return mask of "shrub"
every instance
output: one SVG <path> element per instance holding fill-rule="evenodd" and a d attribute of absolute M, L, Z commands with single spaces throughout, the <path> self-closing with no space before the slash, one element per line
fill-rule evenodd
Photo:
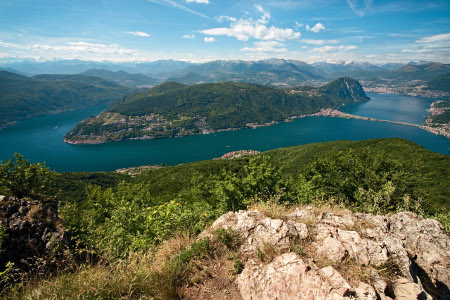
<path fill-rule="evenodd" d="M 0 192 L 19 198 L 30 197 L 28 198 L 45 200 L 54 195 L 54 191 L 52 188 L 53 181 L 55 174 L 44 163 L 42 164 L 38 163 L 32 164 L 27 160 L 23 159 L 22 155 L 16 153 L 13 158 L 9 159 L 5 163 L 0 165 Z"/>

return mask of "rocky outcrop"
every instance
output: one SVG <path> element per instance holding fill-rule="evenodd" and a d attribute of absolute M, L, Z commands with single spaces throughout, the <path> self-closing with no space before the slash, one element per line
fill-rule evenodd
<path fill-rule="evenodd" d="M 240 253 L 246 263 L 242 273 L 236 277 L 235 282 L 243 299 L 342 299 L 346 298 L 361 299 L 450 299 L 450 239 L 437 221 L 423 218 L 414 214 L 405 212 L 389 216 L 377 216 L 369 214 L 353 214 L 348 211 L 326 211 L 311 207 L 302 209 L 298 208 L 281 219 L 268 218 L 263 212 L 256 210 L 250 211 L 230 212 L 217 219 L 208 231 L 203 232 L 199 238 L 210 236 L 219 228 L 231 228 L 242 237 Z M 271 261 L 262 261 L 258 253 L 268 244 L 279 249 L 279 254 Z"/>
<path fill-rule="evenodd" d="M 2 244 L 2 251 L 0 255 L 0 265 L 2 268 L 9 262 L 14 263 L 14 268 L 21 273 L 29 271 L 35 271 L 41 267 L 45 266 L 45 271 L 49 271 L 57 266 L 58 258 L 61 257 L 64 250 L 69 248 L 70 244 L 70 239 L 69 234 L 62 225 L 62 222 L 58 216 L 57 206 L 57 202 L 49 202 L 44 204 L 38 201 L 19 199 L 12 197 L 0 196 L 0 221 L 5 230 L 6 237 Z"/>

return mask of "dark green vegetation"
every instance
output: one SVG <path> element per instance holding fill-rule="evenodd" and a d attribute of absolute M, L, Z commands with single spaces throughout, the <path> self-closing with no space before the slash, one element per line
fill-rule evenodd
<path fill-rule="evenodd" d="M 31 164 L 19 154 L 16 154 L 13 158 L 0 165 L 0 194 L 5 195 L 12 195 L 18 198 L 25 198 L 25 197 L 38 200 L 45 200 L 50 199 L 55 192 L 52 188 L 55 173 L 49 170 L 46 166 L 39 163 Z"/>
<path fill-rule="evenodd" d="M 257 155 L 225 160 L 202 161 L 150 170 L 134 177 L 108 173 L 66 173 L 57 175 L 54 184 L 43 184 L 50 190 L 65 190 L 58 193 L 60 213 L 82 248 L 104 259 L 108 263 L 95 265 L 91 268 L 76 267 L 73 274 L 62 273 L 53 284 L 43 281 L 38 285 L 49 295 L 86 295 L 100 297 L 103 293 L 126 296 L 127 291 L 133 293 L 133 298 L 142 295 L 151 295 L 159 299 L 176 297 L 179 285 L 193 279 L 190 272 L 199 266 L 199 258 L 212 256 L 221 257 L 225 255 L 232 257 L 232 249 L 238 247 L 238 238 L 229 230 L 216 231 L 214 240 L 205 239 L 191 243 L 189 236 L 195 236 L 221 215 L 229 211 L 244 209 L 256 203 L 268 207 L 310 204 L 338 204 L 357 211 L 385 214 L 391 212 L 407 210 L 429 217 L 437 218 L 449 230 L 450 157 L 432 152 L 404 139 L 377 139 L 364 141 L 340 141 L 305 145 L 268 151 Z M 241 272 L 242 262 L 238 256 L 230 264 L 232 274 Z M 20 163 L 9 170 L 25 165 Z M 3 192 L 15 194 L 3 188 Z M 100 282 L 108 288 L 100 288 Z M 35 165 L 26 165 L 26 170 Z"/>
<path fill-rule="evenodd" d="M 141 74 L 131 74 L 124 71 L 118 71 L 116 72 L 108 70 L 100 69 L 91 69 L 79 74 L 84 75 L 98 77 L 107 80 L 115 82 L 121 85 L 126 86 L 133 88 L 142 87 L 150 87 L 157 84 L 158 82 L 157 80 L 148 76 Z"/>
<path fill-rule="evenodd" d="M 128 94 L 130 90 L 115 83 L 94 77 L 81 75 L 38 75 L 34 77 L 28 77 L 5 71 L 0 71 L 0 128 L 19 120 L 30 117 L 58 111 L 73 109 L 94 105 L 104 102 L 106 103 L 124 95 Z"/>
<path fill-rule="evenodd" d="M 426 83 L 427 87 L 427 89 L 434 90 L 442 91 L 446 92 L 450 92 L 450 72 L 449 72 L 442 75 L 431 80 Z"/>
<path fill-rule="evenodd" d="M 368 100 L 360 84 L 356 81 L 345 77 L 336 80 L 319 88 L 307 87 L 302 87 L 291 89 L 281 89 L 244 83 L 226 82 L 187 86 L 179 83 L 166 83 L 155 87 L 143 93 L 133 94 L 123 99 L 123 102 L 110 107 L 98 117 L 89 118 L 79 124 L 65 136 L 69 142 L 80 142 L 87 141 L 104 142 L 121 140 L 133 138 L 150 138 L 170 137 L 206 133 L 224 129 L 252 127 L 273 122 L 283 121 L 291 117 L 319 112 L 321 108 L 335 108 L 345 104 L 364 101 Z"/>

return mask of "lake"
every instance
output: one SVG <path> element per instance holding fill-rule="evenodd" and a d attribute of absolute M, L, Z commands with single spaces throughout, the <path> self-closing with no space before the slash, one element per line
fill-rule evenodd
<path fill-rule="evenodd" d="M 106 106 L 95 106 L 26 120 L 0 131 L 0 160 L 8 160 L 16 151 L 33 162 L 46 162 L 51 169 L 58 171 L 110 171 L 120 168 L 152 164 L 174 165 L 187 162 L 217 158 L 228 152 L 245 149 L 264 151 L 277 148 L 310 143 L 338 140 L 358 140 L 389 137 L 400 137 L 410 140 L 436 152 L 449 154 L 449 139 L 428 132 L 412 126 L 360 120 L 322 117 L 307 117 L 288 123 L 280 123 L 273 126 L 186 137 L 139 141 L 127 141 L 95 145 L 71 145 L 63 142 L 63 136 L 80 121 L 91 115 L 95 115 L 103 110 Z M 349 105 L 341 108 L 342 111 L 362 116 L 417 124 L 421 124 L 432 100 L 413 97 L 369 93 L 368 96 L 372 98 L 369 102 Z"/>

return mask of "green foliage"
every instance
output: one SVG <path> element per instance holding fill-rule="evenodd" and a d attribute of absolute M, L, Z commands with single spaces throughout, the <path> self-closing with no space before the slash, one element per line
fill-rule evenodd
<path fill-rule="evenodd" d="M 240 274 L 244 268 L 244 265 L 242 261 L 237 254 L 234 258 L 233 267 L 231 271 L 232 274 L 235 275 Z"/>
<path fill-rule="evenodd" d="M 100 250 L 104 256 L 113 259 L 126 257 L 130 251 L 142 250 L 146 251 L 153 248 L 183 228 L 193 234 L 197 234 L 217 216 L 205 203 L 184 203 L 174 200 L 158 205 L 153 202 L 147 186 L 143 183 L 133 184 L 122 182 L 115 189 L 109 188 L 104 190 L 97 186 L 90 186 L 86 192 L 86 199 L 82 204 L 68 203 L 60 209 L 68 225 L 79 234 L 80 238 L 92 247 Z"/>
<path fill-rule="evenodd" d="M 221 228 L 217 229 L 215 233 L 217 237 L 218 240 L 225 245 L 228 249 L 235 250 L 239 247 L 242 241 L 242 240 L 241 236 L 230 227 L 226 228 L 228 229 Z"/>
<path fill-rule="evenodd" d="M 48 200 L 48 198 L 54 195 L 53 182 L 55 175 L 45 164 L 38 163 L 32 164 L 27 160 L 23 159 L 22 155 L 16 153 L 13 158 L 10 159 L 3 164 L 0 164 L 0 191 L 2 193 L 20 198 L 28 197 L 33 199 Z"/>
<path fill-rule="evenodd" d="M 310 164 L 306 169 L 305 175 L 306 179 L 312 183 L 321 196 L 326 199 L 334 197 L 339 201 L 369 212 L 378 213 L 384 213 L 397 210 L 405 197 L 416 196 L 415 193 L 414 167 L 411 165 L 407 167 L 385 157 L 384 153 L 370 154 L 368 149 L 363 148 L 356 151 L 352 149 L 340 152 L 318 159 Z"/>

